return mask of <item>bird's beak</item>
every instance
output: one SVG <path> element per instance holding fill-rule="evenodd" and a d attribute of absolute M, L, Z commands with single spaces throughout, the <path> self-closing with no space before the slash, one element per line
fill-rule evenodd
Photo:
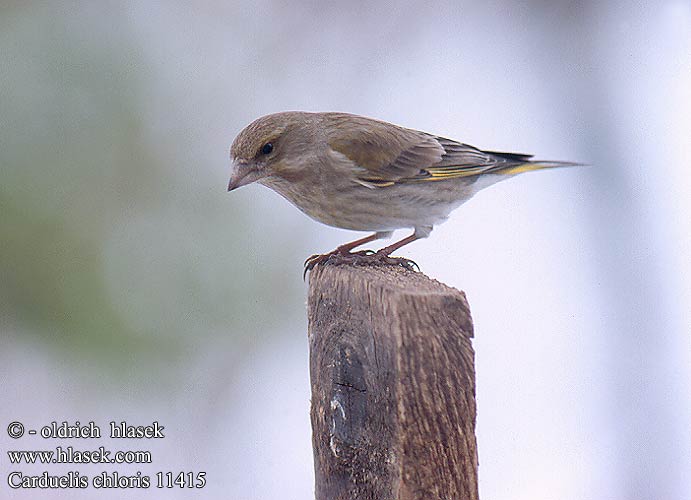
<path fill-rule="evenodd" d="M 228 186 L 228 191 L 231 191 L 242 186 L 252 183 L 262 177 L 262 176 L 257 170 L 247 163 L 235 160 L 232 164 L 230 180 Z"/>

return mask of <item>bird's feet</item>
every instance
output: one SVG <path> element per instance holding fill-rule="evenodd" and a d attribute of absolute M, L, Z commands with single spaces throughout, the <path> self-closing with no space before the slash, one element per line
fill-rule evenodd
<path fill-rule="evenodd" d="M 414 271 L 419 270 L 419 266 L 412 260 L 401 257 L 393 257 L 381 251 L 377 252 L 370 250 L 363 250 L 355 252 L 343 251 L 337 249 L 326 254 L 319 254 L 313 255 L 306 260 L 304 264 L 304 268 L 303 277 L 317 265 L 341 265 L 345 264 L 356 265 L 391 265 L 400 266 L 407 270 Z"/>
<path fill-rule="evenodd" d="M 364 250 L 353 252 L 338 248 L 335 250 L 325 254 L 316 254 L 309 257 L 304 264 L 303 279 L 305 278 L 306 274 L 319 264 L 324 265 L 328 264 L 339 265 L 346 263 L 355 263 L 359 259 L 374 254 L 374 252 L 370 250 Z"/>

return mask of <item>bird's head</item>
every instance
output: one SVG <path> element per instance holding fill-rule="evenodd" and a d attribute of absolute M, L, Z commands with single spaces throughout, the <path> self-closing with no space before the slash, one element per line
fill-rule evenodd
<path fill-rule="evenodd" d="M 296 162 L 304 153 L 314 136 L 313 114 L 300 112 L 282 112 L 261 117 L 243 129 L 233 142 L 230 151 L 232 165 L 228 191 L 273 176 L 289 175 L 303 165 Z"/>

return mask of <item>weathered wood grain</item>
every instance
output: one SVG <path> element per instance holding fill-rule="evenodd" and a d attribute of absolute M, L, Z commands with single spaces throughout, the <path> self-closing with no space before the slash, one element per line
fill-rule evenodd
<path fill-rule="evenodd" d="M 421 274 L 390 266 L 374 267 L 344 265 L 340 266 L 317 266 L 310 274 L 308 309 L 312 401 L 311 414 L 316 477 L 316 500 L 356 499 L 361 500 L 415 499 L 474 500 L 478 499 L 474 355 L 471 343 L 473 326 L 466 298 L 462 292 L 432 280 Z"/>

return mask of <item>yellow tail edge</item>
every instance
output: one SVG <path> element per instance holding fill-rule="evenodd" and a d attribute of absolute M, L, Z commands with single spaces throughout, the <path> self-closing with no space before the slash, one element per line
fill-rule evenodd
<path fill-rule="evenodd" d="M 565 167 L 582 166 L 586 166 L 586 164 L 573 162 L 557 161 L 532 161 L 504 168 L 499 171 L 502 174 L 509 175 L 513 175 L 531 171 L 543 169 Z"/>

